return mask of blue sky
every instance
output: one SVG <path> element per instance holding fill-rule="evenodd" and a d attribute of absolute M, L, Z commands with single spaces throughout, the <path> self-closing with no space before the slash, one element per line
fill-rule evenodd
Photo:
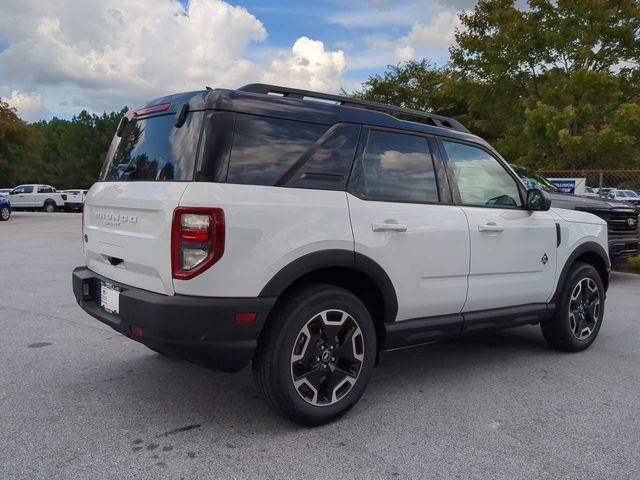
<path fill-rule="evenodd" d="M 226 2 L 219 0 L 97 0 L 42 2 L 34 0 L 8 0 L 0 17 L 0 95 L 19 110 L 22 116 L 29 121 L 56 116 L 69 117 L 84 108 L 95 112 L 114 110 L 164 94 L 208 85 L 232 88 L 251 82 L 267 82 L 331 92 L 355 89 L 372 74 L 382 73 L 387 65 L 413 59 L 428 58 L 438 64 L 446 63 L 460 10 L 473 8 L 474 0 L 408 0 L 298 1 L 251 0 Z"/>

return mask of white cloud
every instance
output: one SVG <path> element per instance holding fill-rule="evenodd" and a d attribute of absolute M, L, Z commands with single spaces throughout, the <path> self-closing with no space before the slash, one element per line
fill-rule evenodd
<path fill-rule="evenodd" d="M 281 83 L 286 80 L 288 86 L 324 91 L 335 92 L 340 89 L 340 79 L 347 66 L 343 51 L 326 51 L 322 41 L 312 40 L 306 37 L 301 37 L 295 43 L 289 53 L 273 61 L 268 71 L 262 76 L 262 80 L 267 83 Z"/>
<path fill-rule="evenodd" d="M 37 121 L 47 116 L 47 111 L 43 104 L 41 95 L 36 92 L 25 92 L 18 90 L 12 90 L 7 98 L 5 98 L 6 102 L 17 110 L 19 116 L 26 121 Z"/>
<path fill-rule="evenodd" d="M 261 22 L 244 8 L 231 5 L 221 0 L 190 0 L 186 8 L 176 0 L 58 0 L 54 2 L 39 2 L 35 0 L 4 0 L 0 20 L 1 39 L 10 46 L 0 53 L 0 79 L 14 88 L 44 91 L 43 100 L 76 111 L 79 104 L 96 111 L 117 109 L 126 104 L 130 106 L 167 93 L 203 88 L 207 85 L 233 88 L 268 77 L 278 82 L 325 90 L 339 90 L 340 78 L 346 67 L 343 51 L 326 51 L 323 43 L 302 37 L 296 41 L 290 52 L 256 60 L 249 55 L 249 49 L 267 40 L 267 31 Z"/>
<path fill-rule="evenodd" d="M 429 25 L 425 25 L 418 22 L 414 23 L 408 35 L 400 41 L 415 47 L 447 47 L 455 43 L 455 29 L 463 27 L 456 12 L 442 11 L 436 17 L 434 22 Z"/>

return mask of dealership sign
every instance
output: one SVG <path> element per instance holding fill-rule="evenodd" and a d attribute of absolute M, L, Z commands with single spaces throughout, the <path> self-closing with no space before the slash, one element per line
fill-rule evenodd
<path fill-rule="evenodd" d="M 580 195 L 584 193 L 586 184 L 586 178 L 548 178 L 549 181 L 559 188 L 563 193 L 567 193 L 576 195 Z"/>

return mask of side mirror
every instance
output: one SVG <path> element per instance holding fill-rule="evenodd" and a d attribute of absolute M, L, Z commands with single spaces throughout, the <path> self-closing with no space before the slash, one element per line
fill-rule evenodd
<path fill-rule="evenodd" d="M 545 191 L 538 189 L 531 189 L 527 191 L 526 205 L 527 209 L 531 211 L 548 211 L 551 206 L 551 199 L 549 195 Z"/>

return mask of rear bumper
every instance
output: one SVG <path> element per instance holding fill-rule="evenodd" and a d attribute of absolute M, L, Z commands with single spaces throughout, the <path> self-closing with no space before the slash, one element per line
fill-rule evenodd
<path fill-rule="evenodd" d="M 178 295 L 168 296 L 120 284 L 99 275 L 85 267 L 77 267 L 73 272 L 73 290 L 78 304 L 90 315 L 126 336 L 164 353 L 184 358 L 188 360 L 214 369 L 231 372 L 240 370 L 250 362 L 257 346 L 257 340 L 268 315 L 276 301 L 276 297 L 243 298 L 215 298 Z M 117 315 L 106 312 L 100 305 L 100 289 L 102 281 L 120 287 L 119 311 Z M 257 313 L 256 322 L 247 325 L 235 323 L 236 313 Z M 139 330 L 132 327 L 142 329 L 142 337 Z"/>
<path fill-rule="evenodd" d="M 639 252 L 639 245 L 640 239 L 636 236 L 618 236 L 610 234 L 608 242 L 609 248 L 609 255 L 611 259 L 621 259 L 636 256 Z"/>
<path fill-rule="evenodd" d="M 64 205 L 66 209 L 82 209 L 84 205 L 84 203 L 82 202 L 70 202 L 66 201 Z"/>

